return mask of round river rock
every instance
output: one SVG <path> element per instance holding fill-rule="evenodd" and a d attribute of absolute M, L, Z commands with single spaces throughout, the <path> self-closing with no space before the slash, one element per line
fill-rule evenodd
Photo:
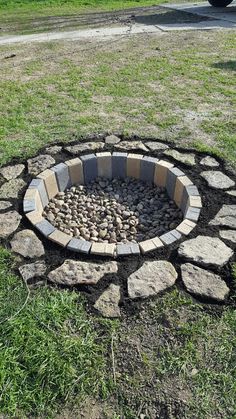
<path fill-rule="evenodd" d="M 128 178 L 124 180 L 118 179 L 109 180 L 100 178 L 86 185 L 80 185 L 74 186 L 64 192 L 60 192 L 56 197 L 52 199 L 48 205 L 44 210 L 43 216 L 55 227 L 60 230 L 69 235 L 92 242 L 115 243 L 139 242 L 145 240 L 161 235 L 175 228 L 182 220 L 183 216 L 181 210 L 177 208 L 175 202 L 170 200 L 164 188 L 162 188 L 134 179 Z"/>

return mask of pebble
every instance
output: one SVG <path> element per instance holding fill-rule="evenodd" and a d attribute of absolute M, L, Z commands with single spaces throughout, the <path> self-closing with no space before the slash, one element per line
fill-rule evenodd
<path fill-rule="evenodd" d="M 43 216 L 49 220 L 55 227 L 64 232 L 80 239 L 109 243 L 113 243 L 133 241 L 135 243 L 163 234 L 171 229 L 174 229 L 181 221 L 183 217 L 181 212 L 173 201 L 169 200 L 167 193 L 163 188 L 151 185 L 136 179 L 128 178 L 124 180 L 99 178 L 86 185 L 80 185 L 74 186 L 64 192 L 59 192 L 57 196 L 50 201 L 48 205 L 44 210 Z"/>

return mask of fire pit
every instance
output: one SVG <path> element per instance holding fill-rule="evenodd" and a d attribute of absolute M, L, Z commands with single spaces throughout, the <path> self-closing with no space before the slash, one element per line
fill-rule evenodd
<path fill-rule="evenodd" d="M 74 252 L 88 253 L 114 257 L 124 255 L 146 253 L 173 243 L 184 235 L 188 235 L 196 225 L 200 214 L 201 204 L 201 199 L 197 188 L 187 176 L 179 169 L 169 162 L 137 154 L 101 152 L 101 153 L 84 155 L 64 162 L 44 171 L 31 181 L 25 195 L 23 205 L 25 214 L 35 228 L 50 240 Z"/>

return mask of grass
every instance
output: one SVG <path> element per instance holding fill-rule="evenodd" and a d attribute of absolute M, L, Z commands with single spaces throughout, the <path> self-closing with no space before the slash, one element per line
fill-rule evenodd
<path fill-rule="evenodd" d="M 37 1 L 33 0 L 2 0 L 0 6 L 0 11 L 7 12 L 12 11 L 15 15 L 15 13 L 20 12 L 28 13 L 30 12 L 35 13 L 39 13 L 43 15 L 54 14 L 58 12 L 59 14 L 63 15 L 69 12 L 77 13 L 82 11 L 94 9 L 103 10 L 125 9 L 131 7 L 148 6 L 158 4 L 158 0 L 90 0 L 41 0 Z"/>
<path fill-rule="evenodd" d="M 22 418 L 29 414 L 34 416 L 41 415 L 48 418 L 59 408 L 60 404 L 75 404 L 82 401 L 88 396 L 106 398 L 113 385 L 109 378 L 107 353 L 110 347 L 111 336 L 113 328 L 112 322 L 104 322 L 99 324 L 99 332 L 96 326 L 96 322 L 86 314 L 83 298 L 78 293 L 53 289 L 45 287 L 33 291 L 27 303 L 17 316 L 9 320 L 23 305 L 28 291 L 17 276 L 11 275 L 12 257 L 8 251 L 1 249 L 0 254 L 0 297 L 1 301 L 0 320 L 0 387 L 1 391 L 0 404 L 0 411 L 12 417 Z"/>
<path fill-rule="evenodd" d="M 182 417 L 192 419 L 214 419 L 222 417 L 233 419 L 236 411 L 235 391 L 236 373 L 235 363 L 236 359 L 235 349 L 236 345 L 236 312 L 230 308 L 224 308 L 218 311 L 207 310 L 176 289 L 161 298 L 150 303 L 140 319 L 139 315 L 131 321 L 128 330 L 124 325 L 121 330 L 119 343 L 117 347 L 118 362 L 121 366 L 119 386 L 122 390 L 120 396 L 123 403 L 124 418 L 135 419 L 142 406 L 146 406 L 147 417 L 155 412 L 159 418 L 160 410 L 152 410 L 160 403 L 163 407 L 162 413 L 165 412 L 164 405 L 169 404 L 167 412 L 175 417 Z M 128 357 L 129 374 L 125 375 L 122 366 L 126 357 Z M 125 353 L 121 355 L 120 345 L 127 346 Z"/>
<path fill-rule="evenodd" d="M 135 133 L 142 136 L 174 141 L 183 146 L 197 145 L 199 149 L 212 150 L 235 163 L 236 159 L 235 146 L 235 77 L 233 56 L 235 48 L 235 37 L 229 32 L 210 32 L 206 34 L 189 32 L 187 36 L 183 33 L 175 33 L 174 42 L 172 33 L 164 36 L 148 36 L 148 44 L 144 36 L 107 43 L 95 42 L 82 48 L 78 45 L 67 43 L 48 43 L 32 46 L 4 47 L 0 48 L 1 56 L 16 52 L 16 58 L 2 61 L 0 88 L 0 151 L 2 164 L 16 157 L 30 156 L 47 143 L 60 141 L 65 142 L 92 132 L 119 131 L 129 135 Z M 215 64 L 231 61 L 232 65 L 224 68 Z"/>

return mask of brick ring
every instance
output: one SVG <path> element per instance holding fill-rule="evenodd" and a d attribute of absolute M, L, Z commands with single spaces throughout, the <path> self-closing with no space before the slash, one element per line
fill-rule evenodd
<path fill-rule="evenodd" d="M 84 155 L 54 166 L 44 171 L 32 180 L 25 194 L 23 202 L 23 209 L 26 216 L 35 228 L 45 237 L 71 251 L 89 254 L 117 257 L 117 256 L 145 254 L 156 249 L 173 243 L 191 232 L 199 219 L 202 203 L 198 189 L 188 177 L 179 169 L 167 161 L 132 153 L 112 152 L 100 152 L 100 153 Z M 173 230 L 148 240 L 136 243 L 96 243 L 75 238 L 57 229 L 47 220 L 42 215 L 44 209 L 52 198 L 74 185 L 87 184 L 98 177 L 102 177 L 107 179 L 132 177 L 161 187 L 165 187 L 169 196 L 181 210 L 183 215 L 183 221 Z"/>

